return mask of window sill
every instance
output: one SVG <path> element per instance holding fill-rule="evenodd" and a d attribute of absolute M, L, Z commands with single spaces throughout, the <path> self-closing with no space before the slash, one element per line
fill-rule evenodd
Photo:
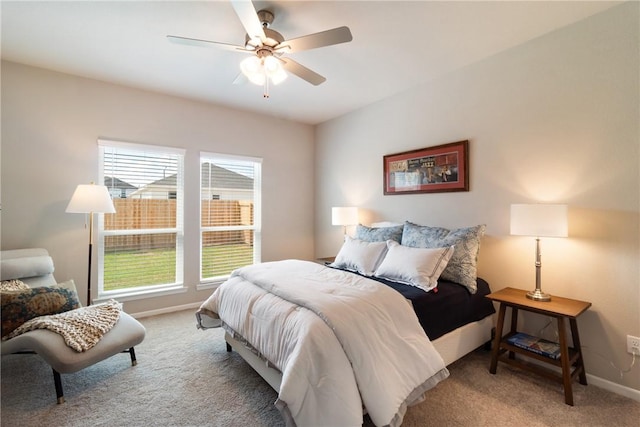
<path fill-rule="evenodd" d="M 215 280 L 204 282 L 199 283 L 196 287 L 197 292 L 198 291 L 205 290 L 214 290 L 218 288 L 221 284 L 225 282 L 226 279 L 218 279 L 220 280 Z"/>
<path fill-rule="evenodd" d="M 177 294 L 187 292 L 187 288 L 180 284 L 160 289 L 143 290 L 112 292 L 114 293 L 104 294 L 99 297 L 92 300 L 92 303 L 100 303 L 105 302 L 111 299 L 115 299 L 120 302 L 144 299 Z"/>

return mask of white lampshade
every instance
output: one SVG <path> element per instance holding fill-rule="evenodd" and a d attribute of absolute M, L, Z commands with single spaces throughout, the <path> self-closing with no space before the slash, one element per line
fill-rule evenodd
<path fill-rule="evenodd" d="M 264 57 L 263 64 L 264 69 L 266 75 L 271 79 L 272 83 L 277 85 L 286 79 L 287 75 L 282 66 L 281 62 L 276 58 L 272 56 Z"/>
<path fill-rule="evenodd" d="M 240 65 L 241 70 L 244 75 L 253 83 L 259 85 L 263 85 L 265 81 L 265 75 L 262 69 L 262 64 L 259 58 L 255 56 L 251 56 L 243 60 Z"/>
<path fill-rule="evenodd" d="M 358 207 L 332 207 L 332 225 L 340 225 L 345 226 L 358 224 Z"/>
<path fill-rule="evenodd" d="M 267 56 L 263 58 L 259 58 L 256 56 L 252 56 L 243 60 L 240 65 L 242 73 L 253 83 L 257 85 L 264 85 L 266 78 L 269 78 L 273 84 L 277 84 L 286 79 L 287 75 L 280 61 L 276 58 L 272 56 Z"/>
<path fill-rule="evenodd" d="M 287 78 L 287 74 L 284 69 L 280 66 L 278 69 L 269 76 L 271 80 L 274 85 L 277 85 L 282 82 Z"/>
<path fill-rule="evenodd" d="M 110 195 L 106 186 L 93 184 L 85 185 L 78 185 L 66 209 L 66 213 L 115 213 L 116 211 Z"/>
<path fill-rule="evenodd" d="M 567 205 L 557 204 L 512 204 L 511 209 L 510 234 L 515 235 L 541 237 L 568 237 Z"/>

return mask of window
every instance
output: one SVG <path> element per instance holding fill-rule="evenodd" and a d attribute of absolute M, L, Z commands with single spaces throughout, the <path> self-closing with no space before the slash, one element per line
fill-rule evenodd
<path fill-rule="evenodd" d="M 240 267 L 260 262 L 261 159 L 201 153 L 200 161 L 201 173 L 200 203 L 201 207 L 201 264 L 200 273 L 201 281 L 220 281 L 228 277 L 233 270 Z"/>
<path fill-rule="evenodd" d="M 101 178 L 112 195 L 119 194 L 119 198 L 113 198 L 116 214 L 105 214 L 99 223 L 99 297 L 103 298 L 154 290 L 161 290 L 178 285 L 183 286 L 183 189 L 184 150 L 99 140 Z"/>

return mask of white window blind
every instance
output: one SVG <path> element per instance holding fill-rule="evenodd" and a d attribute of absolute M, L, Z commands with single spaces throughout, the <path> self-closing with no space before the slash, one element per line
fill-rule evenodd
<path fill-rule="evenodd" d="M 138 291 L 174 286 L 183 282 L 183 200 L 184 186 L 183 182 L 184 150 L 100 140 L 101 178 L 113 197 L 116 214 L 105 214 L 100 223 L 99 248 L 99 291 L 101 298 Z"/>
<path fill-rule="evenodd" d="M 260 262 L 261 163 L 261 159 L 201 153 L 201 281 L 212 281 L 221 280 L 229 276 L 234 269 L 247 265 Z"/>

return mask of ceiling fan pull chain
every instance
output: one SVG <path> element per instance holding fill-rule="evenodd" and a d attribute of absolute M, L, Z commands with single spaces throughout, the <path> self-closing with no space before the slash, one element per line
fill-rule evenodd
<path fill-rule="evenodd" d="M 270 98 L 269 97 L 269 83 L 270 79 L 266 72 L 266 70 L 263 66 L 263 71 L 265 75 L 264 86 L 264 90 L 263 97 L 266 99 Z"/>

